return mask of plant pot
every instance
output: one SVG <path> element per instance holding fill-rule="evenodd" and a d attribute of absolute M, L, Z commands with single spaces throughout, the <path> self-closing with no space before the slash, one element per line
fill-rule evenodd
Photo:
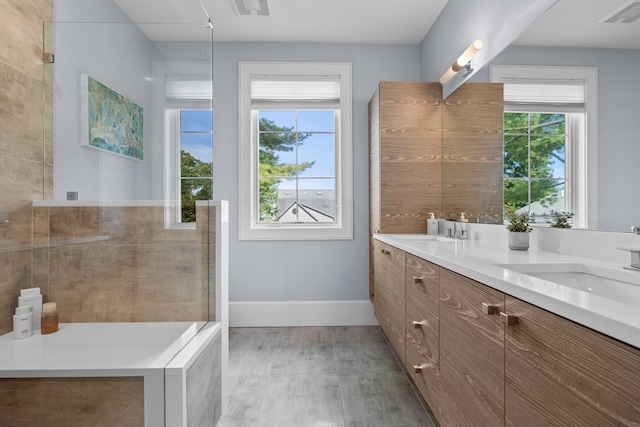
<path fill-rule="evenodd" d="M 524 251 L 528 250 L 529 246 L 529 232 L 514 232 L 508 231 L 508 245 L 510 249 L 515 250 L 520 250 Z"/>

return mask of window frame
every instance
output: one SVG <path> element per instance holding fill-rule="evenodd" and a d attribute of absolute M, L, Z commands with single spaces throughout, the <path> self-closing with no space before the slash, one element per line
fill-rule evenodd
<path fill-rule="evenodd" d="M 341 63 L 289 62 L 284 63 L 262 62 L 239 62 L 239 213 L 239 240 L 328 240 L 353 239 L 352 114 L 351 63 Z M 257 181 L 258 161 L 258 130 L 257 109 L 252 109 L 251 90 L 252 76 L 271 76 L 288 77 L 294 80 L 303 77 L 338 76 L 340 80 L 340 95 L 339 108 L 335 109 L 336 118 L 335 147 L 336 163 L 335 180 L 336 214 L 335 223 L 307 223 L 303 224 L 281 223 L 259 223 L 258 218 L 258 185 Z M 304 110 L 306 105 L 288 101 L 287 106 L 291 109 Z"/>
<path fill-rule="evenodd" d="M 508 81 L 524 82 L 528 81 L 557 81 L 580 80 L 584 83 L 585 97 L 583 119 L 582 124 L 575 116 L 567 118 L 567 143 L 566 147 L 567 165 L 566 179 L 568 183 L 565 193 L 575 214 L 574 222 L 578 227 L 595 228 L 597 221 L 597 181 L 597 71 L 596 67 L 521 66 L 501 65 L 492 65 L 490 71 L 490 81 L 496 83 L 504 83 Z M 568 117 L 574 115 L 571 111 L 554 108 L 548 104 L 541 104 L 538 112 L 550 112 L 552 108 L 557 112 L 566 113 Z M 584 133 L 585 145 L 580 147 L 573 144 L 576 134 Z M 531 108 L 523 111 L 533 111 Z"/>

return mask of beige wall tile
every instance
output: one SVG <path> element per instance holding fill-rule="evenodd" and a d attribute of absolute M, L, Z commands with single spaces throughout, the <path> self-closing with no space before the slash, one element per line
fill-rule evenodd
<path fill-rule="evenodd" d="M 47 1 L 37 0 L 2 0 L 0 4 L 0 13 L 3 23 L 0 27 L 0 37 L 3 41 L 0 45 L 0 62 L 7 64 L 35 79 L 42 80 L 43 76 L 42 51 L 43 47 L 43 21 L 53 21 L 53 8 Z"/>
<path fill-rule="evenodd" d="M 0 223 L 0 247 L 2 250 L 21 249 L 31 245 L 32 233 L 32 223 L 30 203 L 19 207 L 15 207 L 2 216 L 2 223 Z"/>
<path fill-rule="evenodd" d="M 43 123 L 44 111 L 43 105 L 44 101 L 43 86 L 41 82 L 14 69 L 9 66 L 0 63 L 0 110 L 0 155 L 20 158 L 42 163 L 44 159 L 44 141 L 43 137 L 44 127 Z"/>
<path fill-rule="evenodd" d="M 52 207 L 48 209 L 50 221 L 49 228 L 51 242 L 62 241 L 74 239 L 101 236 L 102 234 L 100 207 Z"/>
<path fill-rule="evenodd" d="M 0 155 L 0 205 L 3 212 L 13 212 L 14 210 L 21 209 L 26 205 L 30 206 L 32 201 L 41 199 L 43 192 L 43 181 L 42 164 L 37 162 L 4 156 Z"/>
<path fill-rule="evenodd" d="M 202 265 L 201 245 L 137 245 L 82 244 L 49 248 L 49 299 L 58 303 L 61 322 L 153 321 L 202 320 L 207 318 L 204 300 L 208 299 L 207 265 Z"/>
<path fill-rule="evenodd" d="M 32 228 L 33 232 L 33 243 L 37 245 L 48 244 L 49 240 L 49 207 L 32 207 L 33 224 Z"/>
<path fill-rule="evenodd" d="M 131 427 L 144 426 L 144 383 L 142 377 L 113 378 L 42 378 L 0 379 L 0 411 L 4 425 L 18 427 L 46 426 L 51 427 L 86 426 L 99 427 L 127 426 Z M 33 408 L 37 401 L 37 411 Z"/>

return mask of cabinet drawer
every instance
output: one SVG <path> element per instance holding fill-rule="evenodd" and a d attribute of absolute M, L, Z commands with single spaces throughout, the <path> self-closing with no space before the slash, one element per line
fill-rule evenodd
<path fill-rule="evenodd" d="M 406 314 L 406 367 L 416 385 L 434 413 L 439 405 L 439 319 L 428 309 L 413 297 L 407 295 Z M 416 327 L 413 322 L 421 322 Z M 419 372 L 416 371 L 416 367 L 420 367 Z"/>
<path fill-rule="evenodd" d="M 427 261 L 406 253 L 405 285 L 407 297 L 412 296 L 425 307 L 430 310 L 433 315 L 439 317 L 439 296 L 440 288 L 439 267 Z"/>

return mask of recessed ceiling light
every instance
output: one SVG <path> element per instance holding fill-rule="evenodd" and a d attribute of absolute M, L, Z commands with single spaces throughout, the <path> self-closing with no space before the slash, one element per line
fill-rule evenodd
<path fill-rule="evenodd" d="M 267 0 L 233 0 L 236 10 L 239 15 L 254 15 L 269 16 L 269 8 Z"/>
<path fill-rule="evenodd" d="M 632 23 L 640 19 L 640 1 L 634 0 L 630 0 L 622 4 L 606 14 L 596 21 L 599 23 Z"/>

